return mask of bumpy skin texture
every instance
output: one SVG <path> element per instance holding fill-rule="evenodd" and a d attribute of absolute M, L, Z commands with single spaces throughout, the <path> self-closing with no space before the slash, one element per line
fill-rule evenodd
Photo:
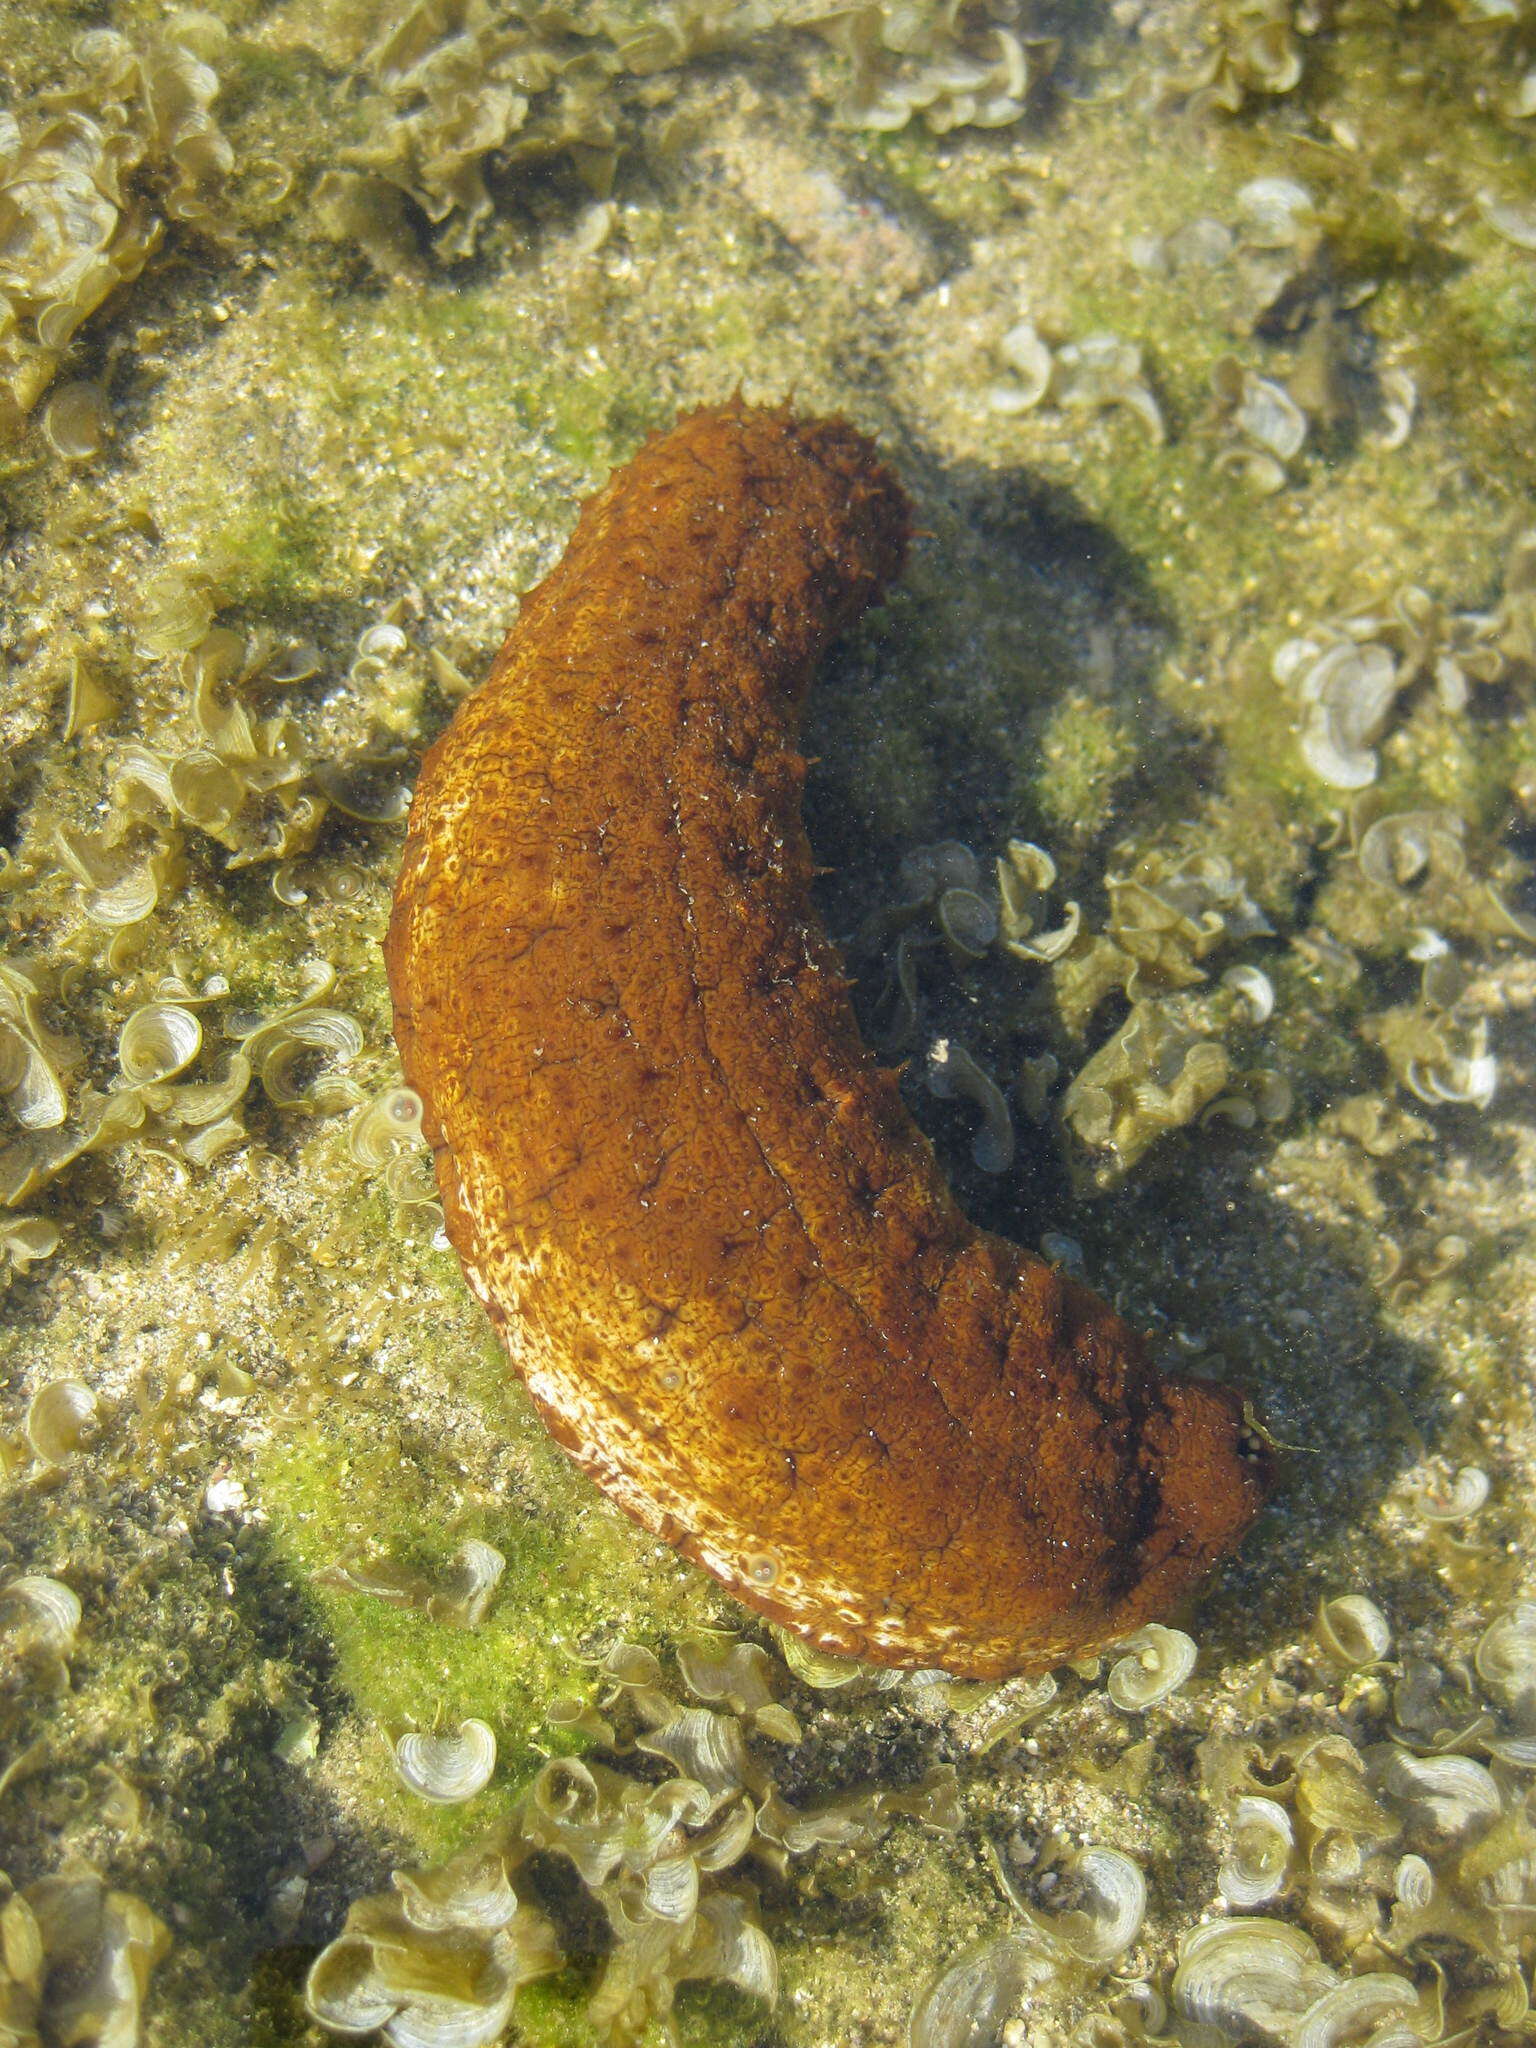
<path fill-rule="evenodd" d="M 1162 1379 L 1136 1336 L 1099 1298 L 961 1215 L 893 1083 L 861 1043 L 839 962 L 810 905 L 811 856 L 800 820 L 799 708 L 818 656 L 902 566 L 909 522 L 904 492 L 853 428 L 735 404 L 699 412 L 651 442 L 586 505 L 563 561 L 528 600 L 490 675 L 428 755 L 417 789 L 386 952 L 404 1072 L 423 1097 L 451 1239 L 553 1435 L 618 1503 L 757 1609 L 827 1650 L 981 1677 L 1038 1669 L 1112 1639 L 1173 1605 L 1239 1537 L 1263 1498 L 1268 1470 L 1231 1390 Z"/>

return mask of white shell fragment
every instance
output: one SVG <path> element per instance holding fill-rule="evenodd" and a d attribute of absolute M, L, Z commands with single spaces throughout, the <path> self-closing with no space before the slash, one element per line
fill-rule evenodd
<path fill-rule="evenodd" d="M 497 1547 L 481 1539 L 471 1538 L 462 1543 L 455 1555 L 450 1570 L 427 1609 L 431 1618 L 452 1626 L 468 1629 L 477 1627 L 488 1611 L 506 1567 L 506 1557 Z"/>
<path fill-rule="evenodd" d="M 1421 1910 L 1429 1906 L 1436 1893 L 1436 1883 L 1431 1867 L 1424 1857 L 1410 1853 L 1400 1858 L 1394 1869 L 1393 1878 L 1394 1895 L 1402 1905 L 1412 1910 Z"/>
<path fill-rule="evenodd" d="M 1411 433 L 1417 411 L 1419 394 L 1417 381 L 1411 372 L 1400 366 L 1389 366 L 1382 370 L 1378 379 L 1382 419 L 1382 427 L 1376 438 L 1376 445 L 1386 451 L 1392 451 L 1405 445 Z"/>
<path fill-rule="evenodd" d="M 19 1272 L 25 1272 L 37 1260 L 50 1257 L 60 1244 L 60 1231 L 51 1220 L 39 1216 L 13 1214 L 0 1217 L 0 1256 Z"/>
<path fill-rule="evenodd" d="M 394 1750 L 396 1769 L 401 1782 L 416 1795 L 434 1804 L 458 1804 L 475 1796 L 487 1786 L 496 1767 L 497 1745 L 493 1731 L 482 1720 L 466 1719 L 455 1733 L 432 1736 L 409 1731 L 398 1739 Z"/>
<path fill-rule="evenodd" d="M 1426 1104 L 1469 1104 L 1483 1110 L 1489 1106 L 1497 1090 L 1499 1075 L 1497 1056 L 1488 1050 L 1488 1027 L 1486 1018 L 1477 1017 L 1466 1034 L 1466 1050 L 1445 1047 L 1434 1061 L 1410 1060 L 1403 1076 L 1410 1091 Z"/>
<path fill-rule="evenodd" d="M 1111 1702 L 1123 1711 L 1141 1711 L 1165 1699 L 1185 1683 L 1195 1669 L 1198 1655 L 1196 1643 L 1184 1632 L 1155 1623 L 1144 1626 L 1121 1644 L 1122 1653 L 1110 1669 L 1106 1689 Z"/>
<path fill-rule="evenodd" d="M 1045 915 L 1046 897 L 1058 878 L 1055 861 L 1046 849 L 1025 840 L 1009 839 L 1006 857 L 995 862 L 999 901 L 999 927 L 1004 948 L 1019 959 L 1048 963 L 1061 957 L 1077 939 L 1082 914 L 1078 903 L 1070 900 L 1064 907 L 1063 922 L 1053 930 L 1038 929 Z"/>
<path fill-rule="evenodd" d="M 7 1018 L 0 1015 L 0 1095 L 7 1097 L 8 1113 L 24 1131 L 57 1129 L 65 1120 L 68 1104 L 59 1074 L 45 1052 Z"/>

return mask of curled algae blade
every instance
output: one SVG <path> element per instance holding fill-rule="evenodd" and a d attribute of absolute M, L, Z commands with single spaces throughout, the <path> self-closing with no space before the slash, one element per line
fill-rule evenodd
<path fill-rule="evenodd" d="M 796 737 L 801 704 L 820 654 L 902 567 L 910 512 L 901 487 L 851 426 L 733 403 L 697 412 L 649 442 L 584 508 L 564 559 L 529 599 L 491 672 L 428 755 L 416 791 L 386 951 L 404 1072 L 422 1098 L 452 1242 L 553 1435 L 617 1502 L 755 1608 L 826 1651 L 983 1677 L 1038 1668 L 1120 1636 L 1174 1604 L 1243 1533 L 1266 1491 L 1268 1464 L 1233 1390 L 1161 1378 L 1135 1334 L 1097 1296 L 961 1215 L 894 1084 L 861 1042 L 838 958 L 813 912 Z"/>

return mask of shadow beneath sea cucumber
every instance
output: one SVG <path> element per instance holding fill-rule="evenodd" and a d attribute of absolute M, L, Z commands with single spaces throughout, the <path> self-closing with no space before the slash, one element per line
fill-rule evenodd
<path fill-rule="evenodd" d="M 1284 1451 L 1274 1501 L 1202 1601 L 1203 1624 L 1240 1658 L 1306 1626 L 1319 1594 L 1366 1582 L 1381 1591 L 1402 1574 L 1394 1553 L 1373 1535 L 1381 1505 L 1404 1469 L 1450 1436 L 1453 1390 L 1435 1355 L 1389 1326 L 1347 1233 L 1277 1167 L 1278 1148 L 1315 1127 L 1333 1084 L 1308 1068 L 1305 1046 L 1274 1057 L 1292 1085 L 1297 1108 L 1280 1126 L 1191 1125 L 1162 1138 L 1113 1191 L 1086 1195 L 1067 1168 L 1058 1125 L 1029 1124 L 1014 1107 L 1019 1156 L 1005 1175 L 980 1172 L 969 1156 L 975 1114 L 931 1096 L 923 1083 L 926 1047 L 953 1035 L 1007 1088 L 1025 1054 L 1060 1057 L 1060 1086 L 1129 1014 L 1125 997 L 1112 992 L 1075 1042 L 1054 1014 L 1049 968 L 992 950 L 981 962 L 953 957 L 929 921 L 930 941 L 913 950 L 918 1008 L 903 1045 L 903 1092 L 972 1221 L 1033 1248 L 1062 1236 L 1083 1246 L 1085 1278 L 1152 1337 L 1161 1364 L 1240 1383 Z M 1245 844 L 1221 798 L 1224 764 L 1218 740 L 1179 721 L 1157 695 L 1159 668 L 1177 649 L 1177 629 L 1133 556 L 1065 490 L 1018 473 L 938 465 L 920 449 L 898 457 L 926 532 L 886 609 L 831 658 L 810 698 L 805 745 L 815 764 L 806 793 L 806 823 L 823 876 L 817 894 L 830 931 L 845 941 L 900 899 L 897 868 L 915 846 L 960 839 L 978 858 L 981 891 L 1010 836 L 1041 842 L 1059 861 L 1061 901 L 1080 901 L 1085 932 L 1104 928 L 1105 876 L 1124 841 L 1217 850 L 1244 876 Z M 1069 718 L 1133 734 L 1134 760 L 1110 779 L 1099 812 L 1067 821 L 1052 807 L 1051 760 Z M 890 950 L 876 948 L 855 989 L 865 1038 L 878 1045 L 891 1019 Z M 1290 932 L 1227 949 L 1211 962 L 1211 981 L 1232 961 L 1276 962 Z"/>

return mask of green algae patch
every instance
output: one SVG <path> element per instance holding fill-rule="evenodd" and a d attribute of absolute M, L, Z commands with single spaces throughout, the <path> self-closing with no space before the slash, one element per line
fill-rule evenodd
<path fill-rule="evenodd" d="M 616 366 L 592 362 L 576 377 L 548 343 L 549 307 L 524 305 L 507 283 L 454 292 L 438 286 L 392 295 L 387 312 L 374 293 L 326 295 L 299 275 L 285 274 L 264 288 L 248 318 L 217 331 L 201 349 L 195 375 L 140 440 L 139 456 L 146 501 L 169 548 L 194 561 L 228 563 L 241 600 L 278 609 L 351 591 L 380 556 L 429 570 L 436 555 L 469 553 L 501 528 L 536 528 L 549 518 L 550 461 L 565 493 L 618 458 L 659 414 L 656 400 Z M 578 291 L 566 303 L 562 350 L 579 340 L 588 309 Z M 551 451 L 530 475 L 527 454 L 532 446 Z"/>
<path fill-rule="evenodd" d="M 1116 708 L 1075 692 L 1060 698 L 1049 711 L 1040 738 L 1038 761 L 1020 765 L 1037 807 L 1053 831 L 1088 838 L 1103 829 L 1112 815 L 1118 785 L 1134 765 L 1137 750 L 1133 733 Z"/>
<path fill-rule="evenodd" d="M 558 1533 L 523 1509 L 477 1504 L 450 1511 L 463 1479 L 426 1439 L 358 1422 L 342 1432 L 321 1426 L 268 1452 L 259 1474 L 276 1551 L 301 1574 L 335 1656 L 335 1676 L 359 1722 L 341 1743 L 348 1797 L 431 1854 L 447 1854 L 507 1814 L 542 1755 L 572 1746 L 546 1732 L 546 1710 L 555 1699 L 586 1690 L 577 1646 L 611 1623 L 611 1579 L 602 1532 L 586 1546 L 572 1532 Z M 451 1626 L 372 1593 L 337 1585 L 341 1573 L 380 1557 L 428 1581 L 448 1576 L 455 1551 L 467 1536 L 495 1546 L 507 1562 L 488 1614 L 474 1627 Z M 484 1721 L 497 1737 L 498 1759 L 491 1785 L 461 1806 L 436 1806 L 407 1792 L 396 1777 L 389 1749 L 400 1733 L 454 1731 L 466 1718 Z"/>

